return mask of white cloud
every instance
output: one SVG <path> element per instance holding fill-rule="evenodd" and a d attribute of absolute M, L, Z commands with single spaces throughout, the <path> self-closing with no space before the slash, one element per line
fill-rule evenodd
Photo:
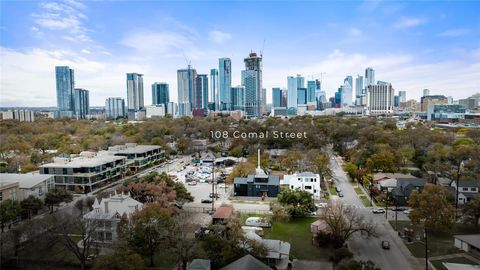
<path fill-rule="evenodd" d="M 348 32 L 350 34 L 348 35 L 355 36 L 359 36 L 363 34 L 363 33 L 360 29 L 356 28 L 350 28 Z"/>
<path fill-rule="evenodd" d="M 395 26 L 393 27 L 400 29 L 404 29 L 414 27 L 425 23 L 428 21 L 424 18 L 405 17 L 403 17 L 393 25 Z"/>
<path fill-rule="evenodd" d="M 209 32 L 209 39 L 214 42 L 217 43 L 222 44 L 228 41 L 232 38 L 232 35 L 229 33 L 223 32 L 216 30 L 214 30 Z"/>
<path fill-rule="evenodd" d="M 39 30 L 62 31 L 72 36 L 75 36 L 75 41 L 80 42 L 87 42 L 91 41 L 87 34 L 90 30 L 85 27 L 84 22 L 88 20 L 87 16 L 80 11 L 86 8 L 82 3 L 71 0 L 67 1 L 59 2 L 43 2 L 39 4 L 39 11 L 31 15 L 36 25 L 35 28 Z"/>
<path fill-rule="evenodd" d="M 457 37 L 462 36 L 470 32 L 468 29 L 451 29 L 440 33 L 438 36 L 445 37 Z"/>

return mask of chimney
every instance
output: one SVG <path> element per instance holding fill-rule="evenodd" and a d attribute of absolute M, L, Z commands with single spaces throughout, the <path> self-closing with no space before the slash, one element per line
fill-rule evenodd
<path fill-rule="evenodd" d="M 105 209 L 105 213 L 108 213 L 109 212 L 108 205 L 108 201 L 105 200 L 104 203 Z"/>

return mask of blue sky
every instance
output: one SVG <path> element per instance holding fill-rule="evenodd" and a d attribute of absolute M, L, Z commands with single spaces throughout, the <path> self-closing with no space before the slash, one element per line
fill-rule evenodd
<path fill-rule="evenodd" d="M 185 67 L 188 58 L 198 73 L 209 73 L 210 69 L 218 66 L 218 57 L 232 58 L 233 85 L 239 85 L 243 61 L 250 51 L 260 51 L 264 42 L 264 84 L 270 101 L 271 87 L 286 87 L 287 75 L 303 74 L 307 79 L 323 77 L 323 88 L 330 97 L 347 76 L 363 75 L 365 67 L 372 66 L 376 71 L 376 79 L 391 82 L 396 90 L 407 90 L 407 98 L 419 98 L 423 88 L 429 88 L 431 93 L 451 95 L 456 99 L 467 97 L 480 91 L 480 20 L 477 13 L 480 8 L 480 1 L 435 2 L 425 1 L 252 1 L 0 1 L 0 40 L 0 106 L 56 106 L 54 65 L 68 65 L 75 70 L 76 87 L 90 90 L 91 105 L 103 105 L 106 98 L 112 96 L 126 97 L 125 72 L 136 72 L 144 74 L 145 104 L 151 104 L 151 83 L 164 80 L 170 84 L 172 99 L 176 100 L 176 70 Z"/>

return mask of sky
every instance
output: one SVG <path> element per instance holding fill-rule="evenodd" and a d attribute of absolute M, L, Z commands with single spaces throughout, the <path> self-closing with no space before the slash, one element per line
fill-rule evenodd
<path fill-rule="evenodd" d="M 407 99 L 420 97 L 424 88 L 430 89 L 430 94 L 442 94 L 459 99 L 480 92 L 480 1 L 226 1 L 83 1 L 73 0 L 51 1 L 0 1 L 0 106 L 56 106 L 55 81 L 55 65 L 67 65 L 75 70 L 75 87 L 90 90 L 90 105 L 103 106 L 107 97 L 126 97 L 126 73 L 134 72 L 144 74 L 145 105 L 151 104 L 151 83 L 166 82 L 170 84 L 170 97 L 175 102 L 177 98 L 176 70 L 186 67 L 189 62 L 201 74 L 209 74 L 211 68 L 218 68 L 218 58 L 229 57 L 232 61 L 232 86 L 239 86 L 243 60 L 252 51 L 263 54 L 263 84 L 267 91 L 267 101 L 271 102 L 271 87 L 287 87 L 287 76 L 301 74 L 307 79 L 322 79 L 322 89 L 331 97 L 347 75 L 364 75 L 365 67 L 374 67 L 377 80 L 391 82 L 396 92 L 403 90 L 407 91 Z"/>

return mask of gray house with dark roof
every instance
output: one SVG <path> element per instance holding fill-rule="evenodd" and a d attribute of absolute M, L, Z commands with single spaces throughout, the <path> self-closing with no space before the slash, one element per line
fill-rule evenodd
<path fill-rule="evenodd" d="M 479 196 L 479 187 L 477 182 L 473 180 L 462 180 L 460 181 L 458 187 L 459 185 L 458 203 L 462 205 L 468 202 L 477 196 Z M 451 186 L 453 189 L 454 195 L 456 195 L 456 191 L 457 187 L 456 181 L 452 181 Z"/>
<path fill-rule="evenodd" d="M 396 187 L 392 189 L 391 193 L 393 198 L 397 201 L 397 205 L 400 206 L 406 206 L 411 193 L 413 190 L 417 190 L 420 192 L 422 191 L 426 183 L 426 179 L 416 178 L 401 178 L 397 179 Z"/>
<path fill-rule="evenodd" d="M 254 175 L 252 174 L 245 177 L 240 177 L 234 178 L 234 196 L 238 196 L 259 197 L 263 196 L 270 197 L 276 197 L 280 191 L 280 181 L 279 176 L 275 175 L 267 175 L 260 167 L 260 158 L 258 160 L 258 166 Z M 258 157 L 260 157 L 259 153 Z"/>

